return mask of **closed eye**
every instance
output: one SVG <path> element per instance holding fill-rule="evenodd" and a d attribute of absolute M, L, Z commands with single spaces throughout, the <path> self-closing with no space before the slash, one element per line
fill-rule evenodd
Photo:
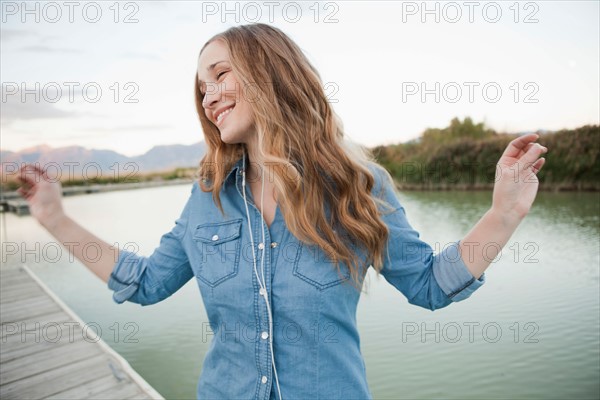
<path fill-rule="evenodd" d="M 223 71 L 217 74 L 217 79 L 218 79 L 227 72 L 229 71 Z"/>

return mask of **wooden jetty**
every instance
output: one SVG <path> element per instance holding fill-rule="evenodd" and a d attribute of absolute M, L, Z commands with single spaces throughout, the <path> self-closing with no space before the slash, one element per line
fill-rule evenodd
<path fill-rule="evenodd" d="M 186 184 L 192 183 L 193 179 L 175 179 L 173 180 L 166 180 L 148 181 L 127 183 L 107 184 L 95 184 L 91 185 L 63 187 L 62 192 L 63 196 L 69 196 L 87 194 L 100 193 L 121 190 L 127 190 L 167 186 Z M 29 214 L 29 208 L 27 202 L 15 191 L 9 192 L 0 192 L 0 212 L 9 212 L 14 213 L 20 216 Z"/>
<path fill-rule="evenodd" d="M 0 315 L 1 335 L 0 358 L 0 399 L 15 399 L 165 399 L 133 370 L 127 361 L 113 350 L 99 337 L 71 310 L 25 265 L 9 266 L 3 264 L 0 270 Z"/>
<path fill-rule="evenodd" d="M 16 214 L 20 216 L 29 214 L 29 207 L 27 201 L 23 199 L 12 199 L 8 200 L 0 200 L 0 212 L 11 212 Z"/>

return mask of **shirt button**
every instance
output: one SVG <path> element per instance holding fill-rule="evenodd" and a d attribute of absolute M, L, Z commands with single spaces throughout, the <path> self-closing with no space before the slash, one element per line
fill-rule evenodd
<path fill-rule="evenodd" d="M 264 248 L 264 244 L 263 243 L 259 243 L 258 246 L 258 248 L 262 250 Z"/>
<path fill-rule="evenodd" d="M 273 248 L 277 247 L 278 243 L 276 242 L 272 242 L 271 245 L 272 249 Z"/>
<path fill-rule="evenodd" d="M 215 234 L 215 235 L 212 236 L 212 241 L 217 241 L 219 238 L 219 236 Z"/>
<path fill-rule="evenodd" d="M 260 295 L 265 296 L 267 292 L 266 293 L 266 289 L 262 288 L 260 288 L 259 293 Z"/>
<path fill-rule="evenodd" d="M 261 335 L 262 339 L 266 340 L 266 338 L 267 340 L 269 336 L 268 332 L 264 331 Z"/>
<path fill-rule="evenodd" d="M 262 376 L 261 381 L 264 385 L 265 384 L 267 383 L 268 379 L 266 376 Z"/>

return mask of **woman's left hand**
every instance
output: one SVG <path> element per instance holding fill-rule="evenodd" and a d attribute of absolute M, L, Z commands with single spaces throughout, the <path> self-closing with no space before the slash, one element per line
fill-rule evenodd
<path fill-rule="evenodd" d="M 546 160 L 540 156 L 549 150 L 535 141 L 540 137 L 534 133 L 521 136 L 511 141 L 505 150 L 497 164 L 496 173 L 496 178 L 493 193 L 493 202 L 492 209 L 500 215 L 519 221 L 527 215 L 536 196 L 539 184 L 536 174 L 540 171 Z"/>

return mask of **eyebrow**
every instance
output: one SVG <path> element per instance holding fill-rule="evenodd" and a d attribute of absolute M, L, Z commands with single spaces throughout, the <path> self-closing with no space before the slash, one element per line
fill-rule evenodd
<path fill-rule="evenodd" d="M 214 69 L 219 63 L 228 62 L 227 60 L 221 60 L 212 64 L 207 67 L 207 71 L 210 71 Z M 199 78 L 199 83 L 201 84 L 204 82 L 200 79 Z"/>

